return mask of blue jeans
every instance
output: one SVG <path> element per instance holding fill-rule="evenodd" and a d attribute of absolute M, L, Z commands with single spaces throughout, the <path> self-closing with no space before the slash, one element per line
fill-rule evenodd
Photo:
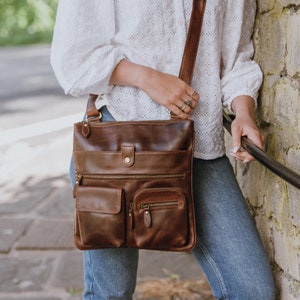
<path fill-rule="evenodd" d="M 275 300 L 275 286 L 271 269 L 256 227 L 238 185 L 228 158 L 225 156 L 214 160 L 208 160 L 194 159 L 194 194 L 197 230 L 197 245 L 192 252 L 205 273 L 207 277 L 214 295 L 217 299 L 248 300 Z M 83 300 L 103 300 L 114 299 L 127 300 L 131 299 L 135 288 L 138 262 L 138 249 L 102 249 L 83 251 L 85 291 L 83 296 Z M 115 121 L 105 107 L 103 110 L 103 121 Z"/>

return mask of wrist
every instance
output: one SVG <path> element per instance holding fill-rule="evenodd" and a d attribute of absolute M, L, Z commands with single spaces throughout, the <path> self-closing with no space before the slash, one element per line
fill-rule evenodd
<path fill-rule="evenodd" d="M 147 87 L 151 79 L 155 75 L 152 73 L 156 70 L 154 70 L 149 67 L 138 65 L 136 69 L 136 78 L 135 83 L 136 81 L 136 87 L 145 91 L 146 89 L 147 91 Z"/>
<path fill-rule="evenodd" d="M 253 119 L 255 119 L 255 103 L 253 98 L 249 96 L 238 96 L 232 101 L 232 105 L 231 106 L 234 113 L 237 118 L 245 118 L 250 117 Z"/>
<path fill-rule="evenodd" d="M 110 80 L 110 85 L 130 86 L 139 88 L 143 89 L 149 77 L 148 73 L 149 73 L 151 69 L 147 67 L 128 61 L 124 59 L 125 60 L 121 60 L 115 68 L 112 74 Z"/>

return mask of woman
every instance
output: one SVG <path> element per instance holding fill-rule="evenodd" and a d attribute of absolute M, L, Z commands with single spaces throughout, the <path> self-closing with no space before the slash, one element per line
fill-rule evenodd
<path fill-rule="evenodd" d="M 221 111 L 225 107 L 235 113 L 235 120 L 232 125 L 233 145 L 232 156 L 245 163 L 254 159 L 249 154 L 241 149 L 241 136 L 247 136 L 259 147 L 263 147 L 263 138 L 255 123 L 254 116 L 257 94 L 261 84 L 262 74 L 257 64 L 252 60 L 253 50 L 251 38 L 255 13 L 255 0 L 207 0 L 201 39 L 192 84 L 187 84 L 177 77 L 179 71 L 193 0 L 125 0 L 88 0 L 60 0 L 51 53 L 52 64 L 58 80 L 66 93 L 76 96 L 91 94 L 101 94 L 97 103 L 103 114 L 103 121 L 126 120 L 168 119 L 170 111 L 182 118 L 192 118 L 195 123 L 194 193 L 197 229 L 197 246 L 192 252 L 206 274 L 216 299 L 265 300 L 275 299 L 275 289 L 271 270 L 258 233 L 236 181 L 229 161 L 225 154 Z M 131 299 L 135 288 L 138 259 L 138 249 L 104 249 L 84 252 L 84 273 L 85 286 L 84 299 Z"/>

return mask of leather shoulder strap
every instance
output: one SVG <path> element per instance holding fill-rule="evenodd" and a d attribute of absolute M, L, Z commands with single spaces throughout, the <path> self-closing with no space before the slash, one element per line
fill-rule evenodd
<path fill-rule="evenodd" d="M 203 20 L 206 2 L 206 0 L 193 0 L 193 6 L 191 14 L 188 32 L 183 55 L 179 74 L 179 78 L 190 84 L 192 80 L 194 67 L 196 60 Z M 92 121 L 99 122 L 99 113 L 95 105 L 96 100 L 98 96 L 93 94 L 89 95 L 86 112 L 88 121 Z"/>
<path fill-rule="evenodd" d="M 200 38 L 203 21 L 206 2 L 206 0 L 194 0 L 193 5 L 187 37 L 186 41 L 180 70 L 179 74 L 179 78 L 190 84 L 192 80 L 194 67 L 195 65 Z"/>

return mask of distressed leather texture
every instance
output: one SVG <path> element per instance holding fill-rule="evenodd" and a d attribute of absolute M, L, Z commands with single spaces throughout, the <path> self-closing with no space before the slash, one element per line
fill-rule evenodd
<path fill-rule="evenodd" d="M 192 170 L 194 133 L 193 122 L 189 120 L 169 120 L 165 121 L 109 122 L 106 123 L 80 122 L 74 125 L 74 163 L 76 174 L 76 184 L 74 192 L 76 199 L 76 211 L 75 244 L 80 249 L 95 249 L 105 247 L 130 247 L 134 248 L 176 251 L 183 251 L 192 249 L 195 244 L 195 231 L 194 208 L 192 190 Z M 88 126 L 89 136 L 84 135 Z"/>

